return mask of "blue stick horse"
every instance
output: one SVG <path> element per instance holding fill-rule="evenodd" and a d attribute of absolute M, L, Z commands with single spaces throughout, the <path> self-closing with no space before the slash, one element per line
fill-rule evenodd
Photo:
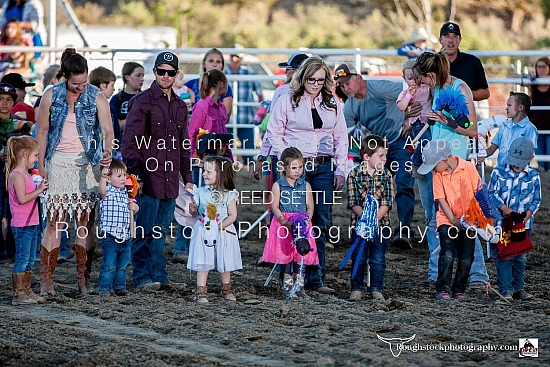
<path fill-rule="evenodd" d="M 368 241 L 374 241 L 378 235 L 378 208 L 379 206 L 377 201 L 371 194 L 367 194 L 367 196 L 361 216 L 357 221 L 355 229 L 357 237 L 346 254 L 342 262 L 339 267 L 341 269 L 344 267 L 352 255 L 357 246 L 359 246 L 358 258 L 360 257 L 363 251 L 365 246 Z M 358 259 L 356 260 L 352 273 L 352 278 L 355 277 L 359 263 Z"/>

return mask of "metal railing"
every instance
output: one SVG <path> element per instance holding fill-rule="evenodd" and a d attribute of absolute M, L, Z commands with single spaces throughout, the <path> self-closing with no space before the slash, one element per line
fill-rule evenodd
<path fill-rule="evenodd" d="M 356 70 L 362 70 L 362 58 L 366 56 L 373 57 L 387 56 L 398 57 L 396 50 L 348 48 L 344 49 L 294 48 L 284 48 L 262 49 L 248 48 L 238 50 L 238 52 L 254 55 L 275 55 L 282 56 L 278 60 L 296 52 L 301 52 L 314 55 L 331 56 L 335 55 L 352 56 Z M 152 56 L 166 50 L 164 49 L 129 49 L 102 47 L 97 48 L 78 48 L 79 50 L 88 60 L 103 60 L 110 63 L 114 73 L 118 72 L 115 68 L 116 62 L 120 60 L 120 55 L 127 54 L 133 54 L 141 56 L 134 61 L 145 61 L 143 54 Z M 467 52 L 480 58 L 505 56 L 515 58 L 513 65 L 516 73 L 521 75 L 524 70 L 521 59 L 536 57 L 548 56 L 550 51 L 544 50 L 500 50 L 496 51 L 482 50 L 468 50 Z M 1 52 L 10 52 L 25 51 L 42 52 L 51 63 L 57 62 L 65 48 L 57 47 L 0 46 Z M 238 86 L 240 82 L 253 81 L 275 81 L 284 80 L 285 76 L 275 75 L 227 75 L 228 79 L 234 87 L 234 96 L 238 96 Z M 488 84 L 509 84 L 516 85 L 516 91 L 527 85 L 542 85 L 548 83 L 540 80 L 532 81 L 528 78 L 487 78 Z M 254 124 L 236 121 L 237 112 L 239 107 L 255 107 L 259 104 L 255 102 L 241 102 L 234 98 L 232 118 L 227 126 L 235 132 L 237 127 L 257 129 Z M 179 55 L 192 54 L 201 54 L 206 52 L 211 48 L 187 48 L 171 50 Z M 380 79 L 398 81 L 402 81 L 402 78 L 393 76 L 364 76 L 368 80 L 375 80 Z M 236 149 L 235 154 L 241 154 L 254 155 L 259 153 L 259 149 Z M 219 48 L 223 54 L 231 54 L 237 52 L 232 48 Z M 550 161 L 550 155 L 537 156 L 537 160 L 546 162 Z M 496 111 L 503 111 L 505 106 L 494 106 L 489 109 Z M 550 107 L 536 106 L 532 110 L 549 110 Z M 539 134 L 550 135 L 550 130 L 540 130 Z M 188 77 L 194 78 L 200 76 L 195 74 L 187 74 Z M 32 77 L 39 77 L 41 73 L 34 73 Z M 128 56 L 124 56 L 124 60 L 129 61 Z"/>

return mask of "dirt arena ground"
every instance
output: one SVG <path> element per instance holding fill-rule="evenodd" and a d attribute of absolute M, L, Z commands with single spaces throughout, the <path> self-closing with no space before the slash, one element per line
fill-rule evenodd
<path fill-rule="evenodd" d="M 349 265 L 341 272 L 337 267 L 351 244 L 344 233 L 327 255 L 328 281 L 338 292 L 335 296 L 311 293 L 311 299 L 284 300 L 280 295 L 275 280 L 265 289 L 263 284 L 271 268 L 255 266 L 263 248 L 263 240 L 259 239 L 257 229 L 241 242 L 244 270 L 234 273 L 233 284 L 239 302 L 225 301 L 219 294 L 221 289 L 218 274 L 211 274 L 209 281 L 209 305 L 198 305 L 193 302 L 194 278 L 182 264 L 168 263 L 168 272 L 172 280 L 187 284 L 186 290 L 174 292 L 137 293 L 129 281 L 130 296 L 103 298 L 94 295 L 84 299 L 77 294 L 74 258 L 55 270 L 57 295 L 41 306 L 11 307 L 11 263 L 0 263 L 0 366 L 308 366 L 418 365 L 427 366 L 478 366 L 550 365 L 550 295 L 549 274 L 550 204 L 546 195 L 550 190 L 550 173 L 542 176 L 543 190 L 543 205 L 536 217 L 533 239 L 536 249 L 529 257 L 526 272 L 526 289 L 536 296 L 532 301 L 501 305 L 494 294 L 487 295 L 479 291 L 469 292 L 467 301 L 434 302 L 434 289 L 419 288 L 416 283 L 425 277 L 428 257 L 427 246 L 418 245 L 412 250 L 388 249 L 385 284 L 386 302 L 375 303 L 370 298 L 359 302 L 349 302 Z M 539 358 L 518 358 L 518 342 L 538 337 Z M 415 338 L 404 346 L 410 346 L 397 357 L 392 356 L 390 346 L 377 338 L 377 334 L 387 338 Z M 263 206 L 244 203 L 239 206 L 239 221 L 253 222 L 264 210 Z M 335 205 L 333 222 L 347 234 L 349 215 L 344 205 Z M 261 190 L 260 185 L 241 172 L 238 178 L 239 190 Z M 91 281 L 97 284 L 101 253 L 98 248 Z M 496 272 L 494 264 L 487 264 L 492 285 L 496 287 Z M 35 291 L 39 289 L 38 276 L 40 265 L 36 262 L 33 283 Z M 421 207 L 418 202 L 414 225 L 422 225 Z M 170 260 L 171 239 L 165 251 Z"/>

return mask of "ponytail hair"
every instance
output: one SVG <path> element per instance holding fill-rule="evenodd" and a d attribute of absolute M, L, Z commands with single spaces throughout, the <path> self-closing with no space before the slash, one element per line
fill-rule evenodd
<path fill-rule="evenodd" d="M 435 53 L 431 52 L 425 52 L 418 56 L 416 63 L 414 68 L 420 75 L 425 76 L 429 73 L 434 73 L 436 78 L 436 84 L 441 88 L 445 85 L 448 80 L 450 76 L 450 63 L 446 55 L 443 50 Z"/>
<path fill-rule="evenodd" d="M 27 152 L 30 154 L 36 149 L 38 148 L 38 144 L 37 140 L 29 136 L 12 136 L 7 142 L 7 159 L 6 182 L 6 186 L 8 186 L 8 179 L 11 172 L 19 163 L 19 159 L 21 158 L 21 153 Z"/>
<path fill-rule="evenodd" d="M 73 74 L 78 75 L 88 73 L 88 66 L 87 61 L 82 55 L 78 54 L 74 48 L 66 48 L 61 57 L 61 67 L 57 75 L 58 80 L 63 77 L 68 80 Z"/>
<path fill-rule="evenodd" d="M 205 99 L 209 94 L 211 89 L 215 87 L 219 82 L 223 82 L 227 84 L 227 79 L 225 75 L 222 71 L 215 69 L 206 72 L 201 76 L 200 83 L 200 93 L 201 99 Z"/>

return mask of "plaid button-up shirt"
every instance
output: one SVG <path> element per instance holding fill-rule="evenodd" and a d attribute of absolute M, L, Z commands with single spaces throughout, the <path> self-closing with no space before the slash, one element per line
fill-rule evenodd
<path fill-rule="evenodd" d="M 358 166 L 352 170 L 348 176 L 347 180 L 348 210 L 355 206 L 363 206 L 366 200 L 367 194 L 371 194 L 378 202 L 379 206 L 387 206 L 389 209 L 387 213 L 379 222 L 380 226 L 390 226 L 390 217 L 389 210 L 391 210 L 394 195 L 392 177 L 391 173 L 385 168 L 371 176 L 367 171 L 366 164 Z M 351 225 L 354 227 L 359 217 L 352 210 L 351 219 Z"/>
<path fill-rule="evenodd" d="M 106 196 L 99 201 L 100 209 L 100 234 L 105 232 L 121 240 L 126 240 L 130 238 L 130 215 L 128 205 L 128 196 L 126 188 L 119 188 L 107 183 L 106 190 Z"/>
<path fill-rule="evenodd" d="M 492 173 L 488 187 L 489 191 L 501 205 L 504 204 L 514 211 L 520 213 L 530 210 L 533 214 L 525 224 L 525 229 L 531 229 L 533 224 L 534 215 L 540 206 L 541 200 L 541 186 L 539 173 L 534 169 L 529 166 L 519 173 L 514 171 L 508 163 L 495 167 Z"/>

